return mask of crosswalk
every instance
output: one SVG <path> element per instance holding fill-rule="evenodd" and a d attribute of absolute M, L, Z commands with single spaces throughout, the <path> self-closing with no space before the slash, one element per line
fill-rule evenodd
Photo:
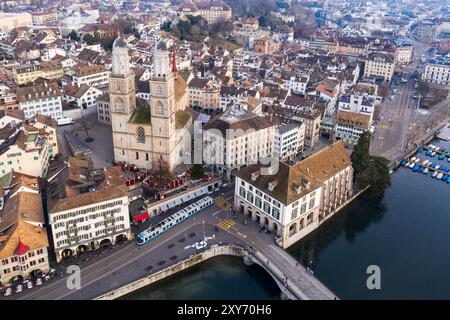
<path fill-rule="evenodd" d="M 226 200 L 222 197 L 219 197 L 214 199 L 214 204 L 224 209 L 229 209 L 231 206 L 231 204 L 225 201 Z"/>
<path fill-rule="evenodd" d="M 225 220 L 220 220 L 220 222 L 216 225 L 219 227 L 226 230 L 234 226 L 237 223 L 233 220 L 231 219 L 223 219 Z"/>

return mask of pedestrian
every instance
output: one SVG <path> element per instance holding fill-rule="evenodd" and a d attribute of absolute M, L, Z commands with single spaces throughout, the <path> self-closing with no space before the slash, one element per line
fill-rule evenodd
<path fill-rule="evenodd" d="M 296 263 L 296 267 L 298 267 L 298 260 Z"/>

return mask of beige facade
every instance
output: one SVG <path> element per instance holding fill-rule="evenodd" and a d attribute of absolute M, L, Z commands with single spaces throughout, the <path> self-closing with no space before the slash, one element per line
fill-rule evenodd
<path fill-rule="evenodd" d="M 394 73 L 394 69 L 395 61 L 393 57 L 387 54 L 379 53 L 376 53 L 369 55 L 365 62 L 364 77 L 368 78 L 371 77 L 381 77 L 387 81 L 391 81 Z"/>
<path fill-rule="evenodd" d="M 33 13 L 32 15 L 32 19 L 33 25 L 43 25 L 55 23 L 57 22 L 57 13 L 55 12 L 44 12 L 40 13 Z"/>
<path fill-rule="evenodd" d="M 128 190 L 124 183 L 121 170 L 117 167 L 107 168 L 106 171 L 92 169 L 87 161 L 69 158 L 69 165 L 65 164 L 63 168 L 55 168 L 53 172 L 49 172 L 49 187 L 60 191 L 55 195 L 49 194 L 48 214 L 57 262 L 64 258 L 78 253 L 96 249 L 100 246 L 108 244 L 114 245 L 119 239 L 126 240 L 130 238 L 130 230 Z M 91 181 L 92 171 L 96 171 L 96 181 Z M 74 188 L 75 183 L 87 186 Z"/>
<path fill-rule="evenodd" d="M 2 13 L 4 12 L 0 13 L 0 30 L 6 32 L 10 31 L 15 28 L 19 27 L 23 27 L 25 26 L 27 27 L 32 26 L 32 18 L 31 14 L 25 12 L 21 13 Z"/>
<path fill-rule="evenodd" d="M 51 117 L 45 116 L 41 114 L 37 114 L 36 120 L 33 124 L 33 128 L 34 127 L 38 129 L 43 129 L 47 138 L 48 146 L 48 150 L 49 156 L 53 157 L 59 154 L 59 150 L 57 138 L 57 133 L 56 135 L 58 125 L 56 120 L 52 119 Z"/>
<path fill-rule="evenodd" d="M 37 179 L 16 173 L 11 173 L 10 181 L 10 185 L 6 187 L 10 194 L 5 203 L 0 221 L 0 232 L 2 232 L 0 239 L 0 277 L 2 285 L 6 285 L 13 279 L 27 279 L 32 271 L 49 271 L 48 251 L 47 253 L 48 241 L 45 228 L 43 226 L 44 222 L 42 201 L 39 192 L 39 188 Z"/>
<path fill-rule="evenodd" d="M 151 168 L 162 160 L 172 170 L 181 162 L 184 154 L 183 149 L 187 145 L 184 139 L 191 138 L 187 134 L 192 122 L 191 114 L 187 109 L 187 99 L 186 84 L 183 79 L 172 72 L 170 65 L 169 53 L 165 43 L 161 41 L 154 52 L 154 58 L 153 74 L 150 80 L 150 96 L 148 101 L 142 100 L 136 100 L 134 74 L 129 68 L 128 51 L 123 39 L 119 38 L 114 42 L 113 51 L 113 70 L 110 80 L 110 106 L 115 160 L 134 164 L 141 168 Z M 190 139 L 188 143 L 190 152 Z"/>
<path fill-rule="evenodd" d="M 222 1 L 202 2 L 185 1 L 179 8 L 178 10 L 181 16 L 186 16 L 190 15 L 195 16 L 200 16 L 206 19 L 209 24 L 213 24 L 221 19 L 228 20 L 232 19 L 232 12 L 231 8 Z"/>
<path fill-rule="evenodd" d="M 194 108 L 199 108 L 203 110 L 208 112 L 212 112 L 220 108 L 220 101 L 221 103 L 220 94 L 220 85 L 210 80 L 204 79 L 195 78 L 191 80 L 188 86 L 189 90 L 189 105 Z"/>
<path fill-rule="evenodd" d="M 397 47 L 395 59 L 397 60 L 395 61 L 402 64 L 406 63 L 410 63 L 412 61 L 413 53 L 413 46 L 400 46 L 402 47 Z"/>
<path fill-rule="evenodd" d="M 55 63 L 49 62 L 43 62 L 27 65 L 22 65 L 13 69 L 13 78 L 16 85 L 21 85 L 34 82 L 37 79 L 41 77 L 47 79 L 60 79 L 64 74 L 64 70 L 61 65 Z"/>

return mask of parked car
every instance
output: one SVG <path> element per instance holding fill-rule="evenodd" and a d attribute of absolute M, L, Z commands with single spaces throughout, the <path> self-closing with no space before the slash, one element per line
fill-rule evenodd
<path fill-rule="evenodd" d="M 16 286 L 16 288 L 15 292 L 18 293 L 22 292 L 23 290 L 23 286 L 24 285 L 20 284 Z"/>
<path fill-rule="evenodd" d="M 42 278 L 38 277 L 36 280 L 36 286 L 41 286 L 43 282 L 42 283 Z"/>
<path fill-rule="evenodd" d="M 4 294 L 5 298 L 7 296 L 10 296 L 13 292 L 11 287 L 7 287 Z"/>
<path fill-rule="evenodd" d="M 28 281 L 26 284 L 26 288 L 28 289 L 32 289 L 33 287 L 33 285 L 31 281 Z"/>

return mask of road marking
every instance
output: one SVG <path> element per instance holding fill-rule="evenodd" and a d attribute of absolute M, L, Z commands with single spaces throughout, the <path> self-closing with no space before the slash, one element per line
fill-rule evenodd
<path fill-rule="evenodd" d="M 214 204 L 224 209 L 229 209 L 231 206 L 231 204 L 226 201 L 223 197 L 219 197 L 214 199 Z"/>
<path fill-rule="evenodd" d="M 226 219 L 224 220 L 220 220 L 220 221 L 217 225 L 217 226 L 222 228 L 223 229 L 228 229 L 234 226 L 237 223 L 234 220 L 230 219 Z"/>

